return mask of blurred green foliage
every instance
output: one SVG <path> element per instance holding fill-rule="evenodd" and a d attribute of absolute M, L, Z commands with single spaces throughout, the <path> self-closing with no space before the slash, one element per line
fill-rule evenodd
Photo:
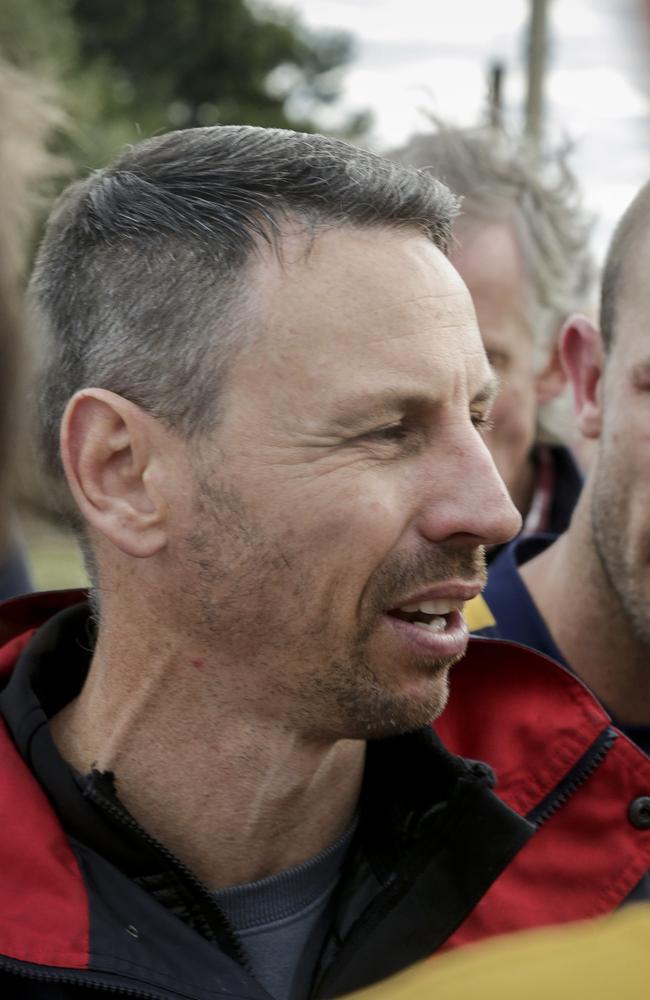
<path fill-rule="evenodd" d="M 201 125 L 240 123 L 311 130 L 319 129 L 319 113 L 339 96 L 342 72 L 352 57 L 351 37 L 339 32 L 309 32 L 293 12 L 238 0 L 2 0 L 0 7 L 0 54 L 17 66 L 57 80 L 72 129 L 60 143 L 78 172 L 106 163 L 126 143 L 173 128 Z M 369 126 L 369 116 L 362 112 L 337 123 L 336 133 L 359 139 Z"/>

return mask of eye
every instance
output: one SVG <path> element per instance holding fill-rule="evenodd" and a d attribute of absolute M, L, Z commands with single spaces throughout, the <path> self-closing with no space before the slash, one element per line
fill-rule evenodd
<path fill-rule="evenodd" d="M 404 440 L 408 436 L 409 430 L 400 422 L 376 429 L 365 434 L 363 437 L 369 440 L 383 442 L 391 442 Z"/>
<path fill-rule="evenodd" d="M 500 350 L 492 349 L 487 348 L 486 351 L 489 362 L 493 369 L 498 372 L 501 373 L 505 372 L 510 366 L 510 358 L 508 354 Z"/>
<path fill-rule="evenodd" d="M 483 434 L 493 428 L 493 422 L 489 415 L 482 413 L 476 412 L 471 414 L 471 420 L 474 427 L 482 434 Z"/>

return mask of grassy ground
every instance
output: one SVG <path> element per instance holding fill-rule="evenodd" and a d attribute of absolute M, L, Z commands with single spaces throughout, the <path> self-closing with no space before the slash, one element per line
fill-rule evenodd
<path fill-rule="evenodd" d="M 72 533 L 30 513 L 21 515 L 20 520 L 23 537 L 26 545 L 33 581 L 37 590 L 46 590 L 86 586 L 88 581 L 79 547 Z"/>

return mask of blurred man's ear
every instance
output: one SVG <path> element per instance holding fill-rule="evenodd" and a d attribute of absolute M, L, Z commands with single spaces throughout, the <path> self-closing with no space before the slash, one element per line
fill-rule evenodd
<path fill-rule="evenodd" d="M 560 336 L 560 352 L 563 365 L 572 387 L 576 419 L 576 423 L 581 433 L 587 438 L 598 438 L 602 427 L 601 382 L 603 371 L 603 356 L 602 343 L 599 331 L 586 316 L 578 314 L 570 317 L 565 324 Z"/>
<path fill-rule="evenodd" d="M 165 522 L 166 498 L 160 487 L 163 478 L 159 470 L 160 436 L 163 432 L 155 418 L 121 396 L 103 389 L 87 388 L 76 393 L 67 405 L 61 427 L 61 452 L 68 483 L 81 514 L 88 524 L 126 554 L 138 558 L 151 556 L 166 545 Z"/>
<path fill-rule="evenodd" d="M 548 362 L 542 371 L 537 374 L 535 381 L 538 405 L 543 405 L 549 403 L 562 393 L 567 383 L 567 375 L 561 362 L 559 343 L 557 343 L 551 354 Z"/>

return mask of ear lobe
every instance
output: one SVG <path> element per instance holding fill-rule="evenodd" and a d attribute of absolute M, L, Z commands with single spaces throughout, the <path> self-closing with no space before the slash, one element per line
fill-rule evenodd
<path fill-rule="evenodd" d="M 90 388 L 79 391 L 69 402 L 64 415 L 61 431 L 61 448 L 63 463 L 71 491 L 84 519 L 125 554 L 141 558 L 156 554 L 167 542 L 164 526 L 165 500 L 156 488 L 156 477 L 150 474 L 156 453 L 155 419 L 134 404 L 107 390 Z"/>
<path fill-rule="evenodd" d="M 565 324 L 560 337 L 560 351 L 563 365 L 572 386 L 577 427 L 586 438 L 599 438 L 602 422 L 601 383 L 603 371 L 603 358 L 601 338 L 599 332 L 590 320 L 582 315 L 571 316 Z"/>
<path fill-rule="evenodd" d="M 560 355 L 559 342 L 555 347 L 545 368 L 537 375 L 535 380 L 537 397 L 537 401 L 539 405 L 547 404 L 561 394 L 567 383 L 567 375 L 563 367 Z"/>

